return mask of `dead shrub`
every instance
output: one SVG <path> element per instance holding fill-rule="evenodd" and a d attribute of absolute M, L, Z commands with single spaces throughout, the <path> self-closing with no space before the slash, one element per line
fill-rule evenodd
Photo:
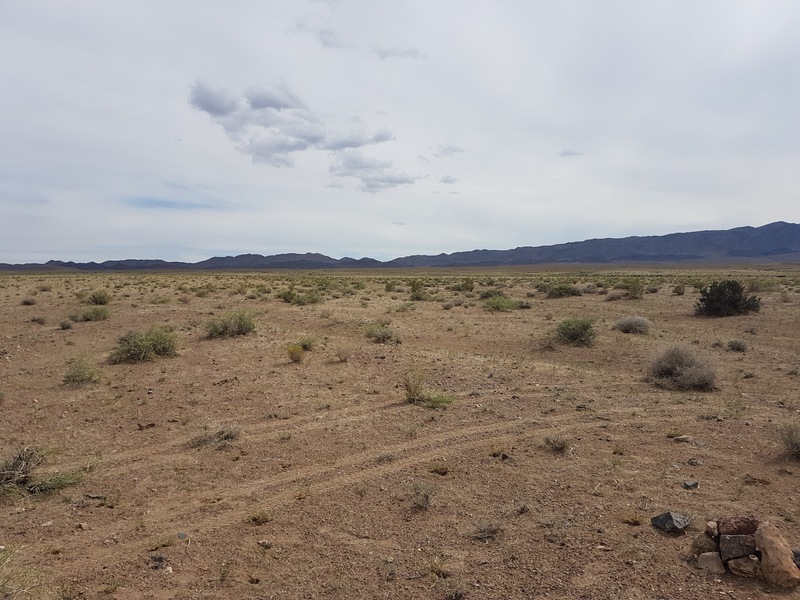
<path fill-rule="evenodd" d="M 655 358 L 648 369 L 647 380 L 659 387 L 675 390 L 686 390 L 709 391 L 714 389 L 715 375 L 714 369 L 704 360 L 699 357 L 696 353 L 689 349 L 677 346 L 668 348 Z"/>

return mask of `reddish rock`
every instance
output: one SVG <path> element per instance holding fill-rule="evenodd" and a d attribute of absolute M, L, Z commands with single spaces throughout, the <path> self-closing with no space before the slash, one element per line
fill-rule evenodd
<path fill-rule="evenodd" d="M 754 535 L 759 525 L 758 519 L 752 515 L 735 515 L 718 519 L 718 530 L 720 535 Z"/>
<path fill-rule="evenodd" d="M 758 548 L 761 552 L 761 567 L 764 580 L 769 584 L 782 589 L 791 589 L 800 584 L 800 569 L 794 564 L 792 548 L 772 523 L 765 522 L 760 524 L 755 534 L 755 540 Z"/>
<path fill-rule="evenodd" d="M 760 561 L 757 556 L 753 555 L 748 555 L 750 556 L 737 558 L 728 561 L 727 566 L 730 570 L 732 574 L 743 577 L 752 578 L 757 578 L 761 577 L 761 568 Z"/>
<path fill-rule="evenodd" d="M 720 535 L 719 546 L 719 550 L 723 563 L 732 559 L 749 556 L 756 553 L 756 545 L 754 535 Z"/>

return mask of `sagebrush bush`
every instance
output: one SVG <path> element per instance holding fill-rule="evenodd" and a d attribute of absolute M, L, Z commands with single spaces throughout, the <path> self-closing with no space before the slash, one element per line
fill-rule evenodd
<path fill-rule="evenodd" d="M 572 284 L 565 284 L 556 284 L 549 287 L 547 293 L 547 298 L 560 298 L 572 296 L 578 296 L 582 295 L 582 291 L 576 286 Z"/>
<path fill-rule="evenodd" d="M 63 383 L 67 385 L 79 385 L 87 383 L 93 383 L 99 381 L 102 374 L 100 370 L 87 359 L 83 357 L 76 357 L 67 360 L 67 370 L 63 378 Z"/>
<path fill-rule="evenodd" d="M 708 391 L 714 389 L 715 375 L 714 369 L 704 360 L 699 357 L 696 353 L 689 349 L 677 346 L 673 346 L 666 349 L 654 359 L 648 370 L 647 379 L 658 387 L 677 390 L 687 390 Z"/>
<path fill-rule="evenodd" d="M 112 297 L 111 293 L 107 290 L 103 289 L 94 291 L 89 294 L 86 299 L 87 303 L 94 305 L 106 305 L 111 301 Z"/>
<path fill-rule="evenodd" d="M 754 296 L 748 295 L 744 285 L 733 279 L 713 282 L 700 290 L 701 296 L 695 307 L 695 314 L 701 316 L 715 316 L 720 317 L 746 314 L 750 312 L 759 312 L 761 305 L 761 298 Z"/>
<path fill-rule="evenodd" d="M 523 303 L 519 301 L 509 298 L 504 295 L 495 295 L 488 297 L 485 301 L 485 306 L 488 310 L 500 312 L 510 311 L 522 308 Z"/>
<path fill-rule="evenodd" d="M 778 435 L 781 442 L 787 455 L 796 460 L 800 460 L 800 424 L 794 423 L 782 425 L 778 430 Z"/>
<path fill-rule="evenodd" d="M 632 316 L 623 316 L 615 322 L 613 329 L 618 330 L 624 333 L 647 334 L 649 331 L 651 323 L 648 319 L 642 316 Z"/>
<path fill-rule="evenodd" d="M 100 321 L 106 320 L 109 315 L 109 309 L 105 306 L 92 306 L 79 313 L 71 314 L 69 318 L 73 321 L 77 322 Z"/>
<path fill-rule="evenodd" d="M 208 321 L 205 325 L 207 337 L 211 339 L 230 337 L 248 334 L 255 330 L 255 323 L 252 316 L 244 311 L 234 311 L 226 314 L 218 318 Z"/>
<path fill-rule="evenodd" d="M 586 318 L 571 318 L 563 321 L 558 325 L 555 331 L 555 336 L 557 340 L 563 343 L 578 346 L 590 346 L 593 342 L 596 334 L 593 328 L 593 320 Z"/>
<path fill-rule="evenodd" d="M 392 341 L 396 341 L 395 335 L 392 329 L 385 325 L 376 323 L 368 326 L 365 332 L 365 336 L 370 339 L 375 343 L 388 343 Z"/>
<path fill-rule="evenodd" d="M 177 336 L 173 330 L 166 326 L 155 326 L 143 331 L 132 330 L 119 338 L 118 347 L 109 355 L 109 361 L 114 364 L 125 362 L 130 362 L 134 363 L 153 360 L 158 357 L 169 357 L 177 355 Z"/>
<path fill-rule="evenodd" d="M 742 352 L 742 353 L 747 351 L 747 344 L 744 340 L 732 339 L 727 344 L 727 348 L 732 351 L 737 352 Z"/>

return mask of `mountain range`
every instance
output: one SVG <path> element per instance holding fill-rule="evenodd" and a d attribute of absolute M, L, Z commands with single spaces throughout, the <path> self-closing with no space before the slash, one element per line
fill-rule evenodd
<path fill-rule="evenodd" d="M 434 255 L 417 255 L 402 257 L 384 262 L 369 258 L 354 259 L 350 258 L 335 259 L 318 253 L 292 253 L 266 256 L 255 254 L 210 258 L 196 263 L 172 262 L 155 259 L 131 259 L 81 263 L 52 260 L 45 263 L 10 264 L 0 263 L 0 270 L 70 270 L 93 271 L 269 269 L 402 268 L 429 267 L 439 268 L 513 266 L 552 264 L 700 263 L 783 262 L 800 262 L 800 224 L 775 222 L 759 227 L 741 227 L 725 230 L 711 230 L 652 236 L 596 239 L 545 246 L 528 246 L 505 250 L 476 250 Z"/>

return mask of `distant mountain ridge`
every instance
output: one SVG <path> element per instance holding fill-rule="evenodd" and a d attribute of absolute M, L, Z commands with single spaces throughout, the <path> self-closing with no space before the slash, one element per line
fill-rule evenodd
<path fill-rule="evenodd" d="M 101 271 L 266 269 L 317 269 L 398 267 L 405 268 L 428 267 L 480 267 L 558 264 L 671 263 L 699 262 L 732 263 L 745 261 L 772 262 L 800 262 L 800 224 L 777 222 L 758 227 L 742 227 L 726 230 L 713 230 L 662 235 L 596 239 L 545 246 L 516 248 L 508 250 L 474 250 L 447 254 L 406 256 L 383 262 L 370 258 L 355 259 L 346 257 L 337 259 L 316 253 L 293 253 L 265 256 L 254 254 L 211 258 L 196 263 L 172 262 L 155 259 L 131 259 L 81 263 L 52 260 L 45 263 L 12 264 L 0 263 L 0 270 L 64 270 Z"/>

